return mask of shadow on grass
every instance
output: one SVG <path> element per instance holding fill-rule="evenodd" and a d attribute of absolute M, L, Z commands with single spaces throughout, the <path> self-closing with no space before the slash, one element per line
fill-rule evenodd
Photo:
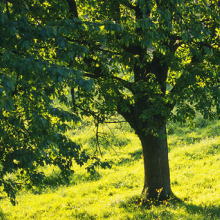
<path fill-rule="evenodd" d="M 93 220 L 97 219 L 95 215 L 94 216 L 89 214 L 86 212 L 82 212 L 78 213 L 72 216 L 73 217 L 75 218 L 73 219 L 78 219 L 81 220 L 79 219 L 84 220 Z"/>
<path fill-rule="evenodd" d="M 134 152 L 129 154 L 130 156 L 129 158 L 125 158 L 121 159 L 118 163 L 115 164 L 118 165 L 125 165 L 140 159 L 142 158 L 142 149 L 139 149 Z"/>
<path fill-rule="evenodd" d="M 37 194 L 41 194 L 48 190 L 57 190 L 59 187 L 64 186 L 76 185 L 84 182 L 95 181 L 101 179 L 102 175 L 101 175 L 97 172 L 96 172 L 93 174 L 88 174 L 90 173 L 84 174 L 71 174 L 68 178 L 64 178 L 59 172 L 55 172 L 48 176 L 45 176 L 43 180 L 38 184 L 35 184 L 35 186 L 32 190 L 32 193 Z"/>
<path fill-rule="evenodd" d="M 130 154 L 132 158 L 132 160 L 138 160 L 142 158 L 142 149 L 139 149 L 135 151 L 136 152 L 130 153 Z"/>
<path fill-rule="evenodd" d="M 46 176 L 42 176 L 42 179 L 38 182 L 34 183 L 34 188 L 31 184 L 31 186 L 27 186 L 27 190 L 32 190 L 30 191 L 34 194 L 39 194 L 43 193 L 49 189 L 52 190 L 56 190 L 58 187 L 63 186 L 69 185 L 70 182 L 69 179 L 63 178 L 62 177 L 58 172 L 55 172 L 50 175 Z"/>
<path fill-rule="evenodd" d="M 8 219 L 2 211 L 0 208 L 0 220 L 8 220 Z"/>
<path fill-rule="evenodd" d="M 141 201 L 140 197 L 135 196 L 131 198 L 126 201 L 120 202 L 119 207 L 124 209 L 128 213 L 132 214 L 132 219 L 181 219 L 198 219 L 215 220 L 220 219 L 220 206 L 215 206 L 211 205 L 207 206 L 200 206 L 188 203 L 185 202 L 178 198 L 174 198 L 169 201 L 157 206 L 148 204 L 143 205 L 139 202 Z"/>

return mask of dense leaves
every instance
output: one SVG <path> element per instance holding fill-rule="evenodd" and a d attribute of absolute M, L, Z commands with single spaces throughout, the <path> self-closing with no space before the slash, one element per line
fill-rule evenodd
<path fill-rule="evenodd" d="M 40 177 L 36 170 L 39 165 L 54 164 L 60 167 L 65 177 L 65 172 L 71 168 L 73 157 L 79 165 L 88 160 L 88 156 L 81 152 L 80 147 L 63 135 L 68 128 L 66 121 L 72 120 L 77 121 L 76 113 L 83 115 L 93 115 L 97 124 L 103 122 L 117 112 L 124 117 L 139 136 L 155 133 L 161 126 L 160 121 L 165 122 L 170 118 L 177 120 L 187 120 L 193 118 L 196 111 L 201 112 L 205 118 L 214 118 L 219 111 L 219 35 L 219 9 L 218 2 L 209 0 L 188 1 L 170 0 L 166 1 L 156 0 L 149 1 L 139 0 L 132 1 L 128 0 L 90 0 L 80 1 L 76 0 L 30 1 L 7 0 L 0 2 L 0 115 L 0 124 L 1 184 L 14 202 L 14 183 L 9 174 L 17 170 L 20 175 L 28 174 L 31 184 Z M 54 101 L 66 105 L 69 111 L 65 111 L 57 106 Z M 94 166 L 100 162 L 96 161 Z"/>
<path fill-rule="evenodd" d="M 79 42 L 88 47 L 89 52 L 86 59 L 75 60 L 75 63 L 88 72 L 87 76 L 94 79 L 97 84 L 97 93 L 92 92 L 92 96 L 98 93 L 99 103 L 102 99 L 105 103 L 103 112 L 116 110 L 125 117 L 130 113 L 129 117 L 148 119 L 155 115 L 161 114 L 166 118 L 170 117 L 176 120 L 186 120 L 194 117 L 195 111 L 199 111 L 207 118 L 212 118 L 216 116 L 215 108 L 219 106 L 219 42 L 219 9 L 217 1 L 140 1 L 117 0 L 113 1 L 76 1 L 79 16 L 77 21 L 85 28 L 81 31 L 80 38 L 72 35 L 70 40 Z M 140 111 L 139 103 L 148 105 Z M 175 111 L 171 112 L 175 105 Z"/>
<path fill-rule="evenodd" d="M 1 1 L 0 6 L 0 29 L 1 33 L 0 40 L 0 130 L 1 134 L 0 139 L 0 184 L 11 199 L 15 204 L 15 191 L 25 184 L 31 185 L 41 182 L 43 178 L 43 173 L 39 173 L 38 167 L 52 164 L 58 166 L 61 170 L 62 177 L 67 177 L 72 168 L 72 163 L 73 159 L 81 165 L 88 160 L 88 156 L 81 150 L 79 145 L 75 144 L 64 135 L 68 128 L 68 121 L 78 121 L 79 119 L 75 114 L 70 111 L 65 111 L 54 104 L 57 103 L 65 103 L 68 107 L 70 101 L 65 97 L 68 92 L 68 86 L 75 87 L 79 80 L 81 87 L 88 86 L 86 81 L 82 80 L 80 72 L 76 69 L 63 65 L 64 61 L 56 61 L 56 51 L 59 46 L 59 52 L 63 52 L 61 46 L 66 43 L 61 34 L 62 28 L 58 28 L 61 10 L 65 15 L 65 9 L 62 4 L 56 3 L 53 8 L 48 8 L 50 4 L 44 1 L 25 1 L 21 3 L 20 1 Z M 74 45 L 65 45 L 70 47 L 68 57 L 83 54 L 83 50 L 76 50 Z M 16 176 L 10 174 L 16 172 Z"/>

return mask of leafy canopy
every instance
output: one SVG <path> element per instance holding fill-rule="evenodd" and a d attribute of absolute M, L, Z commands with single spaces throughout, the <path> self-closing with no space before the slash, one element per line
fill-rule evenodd
<path fill-rule="evenodd" d="M 149 1 L 139 0 L 83 0 L 50 1 L 42 0 L 10 1 L 0 1 L 0 95 L 0 129 L 1 133 L 0 142 L 0 183 L 14 202 L 15 182 L 10 174 L 17 169 L 19 178 L 27 174 L 30 185 L 41 179 L 37 169 L 38 165 L 53 164 L 58 165 L 65 176 L 71 168 L 73 157 L 79 165 L 89 159 L 77 144 L 73 143 L 62 134 L 68 129 L 66 121 L 72 120 L 77 121 L 77 116 L 54 105 L 54 100 L 63 103 L 75 113 L 93 115 L 98 122 L 102 122 L 116 112 L 124 116 L 133 128 L 146 129 L 146 123 L 149 127 L 158 115 L 167 118 L 171 117 L 176 120 L 193 118 L 197 109 L 207 118 L 214 117 L 213 108 L 219 107 L 219 37 L 220 33 L 219 24 L 219 9 L 217 1 L 205 0 L 192 1 L 186 0 L 153 0 Z M 69 95 L 71 87 L 71 99 Z"/>
<path fill-rule="evenodd" d="M 90 111 L 101 122 L 114 112 L 120 113 L 135 128 L 135 121 L 141 120 L 150 126 L 158 115 L 175 120 L 184 120 L 193 119 L 197 110 L 206 118 L 214 118 L 219 110 L 219 65 L 220 61 L 219 46 L 219 17 L 219 6 L 218 1 L 203 0 L 191 1 L 167 0 L 169 1 L 155 0 L 150 1 L 138 0 L 134 1 L 124 0 L 79 1 L 68 1 L 69 12 L 72 17 L 69 25 L 78 25 L 76 29 L 71 29 L 63 35 L 66 41 L 85 48 L 85 55 L 70 61 L 71 65 L 80 69 L 84 72 L 84 76 L 95 81 L 95 85 L 92 90 L 87 91 L 79 89 L 75 89 L 75 105 L 88 114 L 88 106 L 97 110 L 98 115 Z"/>

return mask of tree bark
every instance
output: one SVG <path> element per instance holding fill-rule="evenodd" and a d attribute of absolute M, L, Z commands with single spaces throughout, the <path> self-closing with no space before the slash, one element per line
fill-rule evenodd
<path fill-rule="evenodd" d="M 142 145 L 143 150 L 144 170 L 144 187 L 142 193 L 144 201 L 150 200 L 154 200 L 161 201 L 168 199 L 171 195 L 170 178 L 169 166 L 168 155 L 168 149 L 167 140 L 166 127 L 165 123 L 160 127 L 153 130 L 155 131 L 151 133 L 143 134 L 139 135 Z M 157 123 L 161 125 L 161 121 Z"/>

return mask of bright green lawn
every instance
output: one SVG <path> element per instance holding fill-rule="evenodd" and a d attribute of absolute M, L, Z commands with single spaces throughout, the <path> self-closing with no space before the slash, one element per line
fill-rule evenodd
<path fill-rule="evenodd" d="M 34 195 L 30 192 L 22 192 L 18 197 L 18 205 L 13 208 L 8 199 L 1 199 L 2 219 L 53 219 L 57 220 L 64 219 L 111 219 L 115 220 L 120 219 L 153 219 L 157 220 L 162 219 L 190 219 L 194 220 L 199 219 L 220 219 L 220 122 L 210 122 L 198 121 L 195 129 L 174 125 L 170 125 L 168 131 L 169 135 L 171 179 L 173 191 L 181 200 L 157 207 L 147 208 L 137 204 L 137 199 L 141 192 L 143 183 L 143 168 L 140 143 L 136 137 L 126 125 L 124 130 L 114 125 L 110 126 L 110 133 L 106 127 L 101 132 L 108 132 L 108 139 L 101 138 L 100 140 L 103 147 L 103 159 L 112 160 L 112 169 L 99 169 L 95 176 L 91 176 L 85 172 L 83 168 L 76 168 L 76 173 L 73 177 L 69 186 L 62 186 L 56 187 L 57 176 L 55 172 L 51 174 L 52 168 L 45 170 L 51 175 L 47 178 L 49 186 L 42 190 L 36 189 Z M 90 129 L 84 128 L 77 132 L 77 141 L 83 143 L 85 147 L 92 146 L 95 148 L 94 138 L 92 138 L 92 126 Z M 76 137 L 70 131 L 69 136 Z"/>

